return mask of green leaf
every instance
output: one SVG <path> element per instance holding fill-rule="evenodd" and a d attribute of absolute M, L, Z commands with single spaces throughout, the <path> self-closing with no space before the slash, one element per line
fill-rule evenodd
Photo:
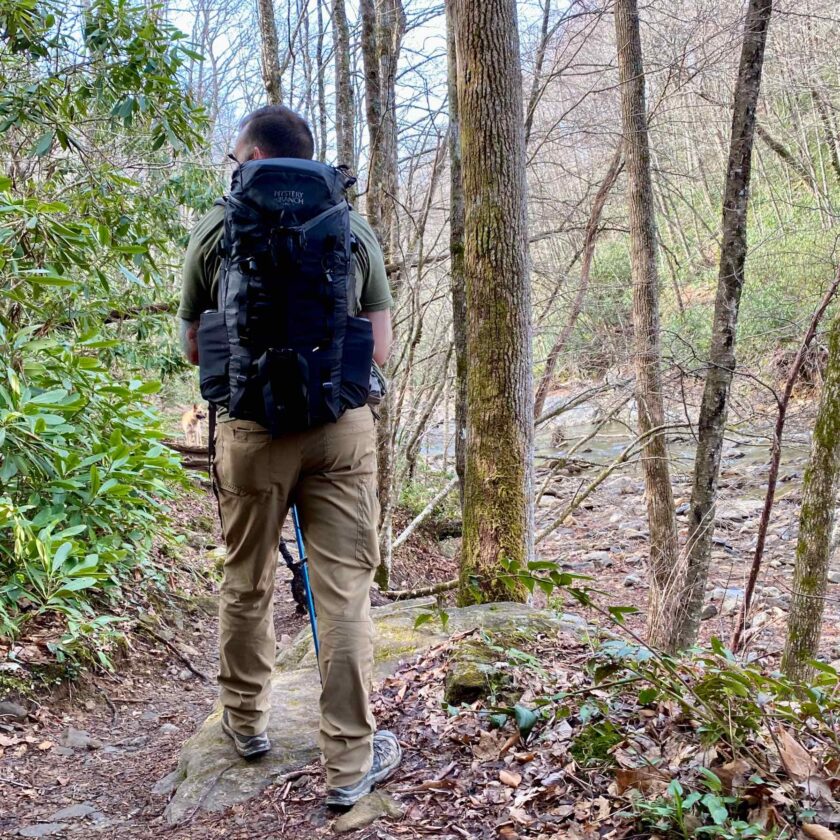
<path fill-rule="evenodd" d="M 31 400 L 31 402 L 37 405 L 53 405 L 61 402 L 68 396 L 68 392 L 63 389 L 53 389 L 34 396 Z"/>
<path fill-rule="evenodd" d="M 47 286 L 60 287 L 74 287 L 78 284 L 73 280 L 58 274 L 42 272 L 30 272 L 22 275 L 23 279 L 30 283 Z"/>
<path fill-rule="evenodd" d="M 526 707 L 516 704 L 513 709 L 516 725 L 523 740 L 525 742 L 539 719 L 538 715 Z"/>
<path fill-rule="evenodd" d="M 42 134 L 36 142 L 32 149 L 32 154 L 37 157 L 41 157 L 47 154 L 51 148 L 55 137 L 55 130 L 48 130 Z"/>
<path fill-rule="evenodd" d="M 658 696 L 658 689 L 651 687 L 640 690 L 638 697 L 638 702 L 642 705 L 648 705 L 654 702 Z"/>
<path fill-rule="evenodd" d="M 73 549 L 73 542 L 67 541 L 60 545 L 53 555 L 51 565 L 53 573 L 57 572 L 63 565 Z"/>
<path fill-rule="evenodd" d="M 716 825 L 721 826 L 725 824 L 729 816 L 728 811 L 721 798 L 714 794 L 707 794 L 702 797 L 701 803 L 705 806 Z"/>
<path fill-rule="evenodd" d="M 423 612 L 418 615 L 415 620 L 414 625 L 414 629 L 417 629 L 421 627 L 432 620 L 435 614 L 428 612 Z"/>
<path fill-rule="evenodd" d="M 722 782 L 716 774 L 707 768 L 700 766 L 702 767 L 698 767 L 698 772 L 704 779 L 706 786 L 713 792 L 720 792 L 722 789 Z"/>
<path fill-rule="evenodd" d="M 53 599 L 61 598 L 68 594 L 95 587 L 99 582 L 98 578 L 90 577 L 79 577 L 72 579 L 63 581 L 59 590 L 53 594 Z"/>

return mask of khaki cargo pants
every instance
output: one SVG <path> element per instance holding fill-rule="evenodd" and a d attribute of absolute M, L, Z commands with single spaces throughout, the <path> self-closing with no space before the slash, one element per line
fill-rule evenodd
<path fill-rule="evenodd" d="M 338 422 L 273 440 L 265 429 L 252 421 L 234 420 L 218 424 L 214 465 L 227 552 L 220 603 L 220 669 L 221 701 L 236 732 L 256 735 L 266 729 L 269 713 L 269 682 L 275 659 L 275 634 L 273 622 L 273 594 L 281 527 L 291 503 L 297 504 L 309 562 L 310 579 L 318 619 L 322 689 L 320 704 L 320 744 L 324 757 L 329 788 L 355 784 L 370 767 L 375 722 L 368 705 L 373 663 L 369 591 L 378 562 L 375 437 L 372 412 L 367 406 L 345 412 Z"/>

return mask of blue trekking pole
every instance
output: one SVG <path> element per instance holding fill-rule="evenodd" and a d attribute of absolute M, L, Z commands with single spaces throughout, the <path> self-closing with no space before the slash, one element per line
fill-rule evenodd
<path fill-rule="evenodd" d="M 313 636 L 315 653 L 317 659 L 319 656 L 319 642 L 317 628 L 317 619 L 311 589 L 308 571 L 308 563 L 302 535 L 297 507 L 296 505 L 292 505 L 291 510 L 297 546 L 300 560 L 305 593 L 311 628 Z"/>

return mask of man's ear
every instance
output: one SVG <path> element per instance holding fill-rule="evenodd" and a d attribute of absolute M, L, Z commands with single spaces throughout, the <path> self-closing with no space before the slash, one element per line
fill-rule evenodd
<path fill-rule="evenodd" d="M 254 145 L 253 150 L 251 157 L 252 160 L 257 160 L 266 159 L 268 156 L 259 148 L 261 147 Z"/>

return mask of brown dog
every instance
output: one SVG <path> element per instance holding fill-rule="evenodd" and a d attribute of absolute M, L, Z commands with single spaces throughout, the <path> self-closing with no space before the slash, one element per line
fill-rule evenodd
<path fill-rule="evenodd" d="M 192 407 L 182 415 L 181 422 L 181 426 L 185 436 L 187 445 L 190 446 L 201 447 L 203 444 L 203 437 L 202 432 L 203 426 L 202 422 L 207 416 L 206 410 L 194 403 Z"/>

